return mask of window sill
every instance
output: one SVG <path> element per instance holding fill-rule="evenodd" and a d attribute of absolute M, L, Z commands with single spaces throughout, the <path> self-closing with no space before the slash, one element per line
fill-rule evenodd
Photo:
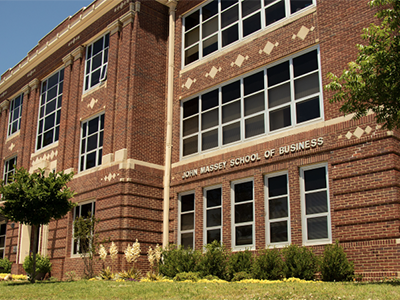
<path fill-rule="evenodd" d="M 20 134 L 20 130 L 18 130 L 18 131 L 7 137 L 6 141 L 5 141 L 6 143 L 19 136 Z"/>
<path fill-rule="evenodd" d="M 97 91 L 100 89 L 108 87 L 107 86 L 107 80 L 106 80 L 104 81 L 103 81 L 94 86 L 87 90 L 83 92 L 81 101 L 83 101 L 84 98 Z"/>

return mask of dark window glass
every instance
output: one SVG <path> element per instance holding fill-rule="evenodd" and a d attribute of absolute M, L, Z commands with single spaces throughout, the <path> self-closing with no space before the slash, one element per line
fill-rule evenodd
<path fill-rule="evenodd" d="M 281 197 L 283 198 L 278 198 L 269 200 L 268 208 L 269 210 L 269 218 L 270 220 L 274 219 L 287 217 L 288 215 L 287 197 Z"/>
<path fill-rule="evenodd" d="M 264 110 L 265 107 L 264 94 L 262 91 L 261 93 L 255 94 L 244 99 L 244 115 L 247 116 Z"/>
<path fill-rule="evenodd" d="M 320 117 L 319 98 L 315 98 L 313 99 L 297 103 L 296 106 L 297 123 L 299 123 L 314 119 Z"/>
<path fill-rule="evenodd" d="M 287 61 L 285 62 L 280 64 L 273 67 L 267 69 L 268 85 L 270 87 L 274 85 L 285 81 L 290 79 L 289 66 L 289 62 Z"/>
<path fill-rule="evenodd" d="M 198 138 L 197 136 L 193 136 L 193 137 L 186 139 L 183 142 L 183 156 L 189 155 L 197 152 L 198 150 Z"/>
<path fill-rule="evenodd" d="M 243 0 L 242 5 L 242 17 L 244 17 L 258 10 L 262 6 L 259 4 L 261 4 L 260 0 Z"/>
<path fill-rule="evenodd" d="M 289 126 L 291 125 L 290 106 L 285 108 L 280 109 L 270 112 L 270 131 L 272 131 Z"/>
<path fill-rule="evenodd" d="M 182 195 L 181 198 L 181 211 L 184 212 L 190 211 L 194 210 L 194 194 L 189 194 L 185 195 Z"/>
<path fill-rule="evenodd" d="M 264 71 L 262 71 L 247 77 L 245 78 L 244 79 L 244 95 L 247 95 L 263 89 L 264 89 Z"/>
<path fill-rule="evenodd" d="M 315 218 L 308 218 L 307 221 L 307 230 L 308 238 L 309 240 L 320 239 L 328 238 L 328 228 L 327 217 L 319 217 Z"/>
<path fill-rule="evenodd" d="M 220 188 L 215 188 L 217 189 L 207 190 L 206 194 L 207 200 L 207 207 L 212 207 L 219 206 L 221 205 L 222 189 Z"/>
<path fill-rule="evenodd" d="M 211 209 L 207 210 L 206 215 L 206 221 L 207 227 L 220 226 L 221 224 L 221 208 L 217 208 L 215 209 Z"/>
<path fill-rule="evenodd" d="M 221 230 L 219 229 L 214 229 L 212 230 L 207 230 L 207 242 L 208 244 L 213 242 L 214 241 L 221 241 Z"/>
<path fill-rule="evenodd" d="M 185 51 L 185 65 L 190 64 L 190 63 L 195 61 L 199 59 L 199 47 L 200 46 L 196 45 L 190 48 Z"/>
<path fill-rule="evenodd" d="M 223 127 L 223 143 L 224 145 L 227 144 L 240 140 L 240 122 L 239 122 Z"/>
<path fill-rule="evenodd" d="M 183 117 L 185 118 L 197 113 L 198 113 L 198 97 L 195 98 L 190 100 L 183 103 Z"/>
<path fill-rule="evenodd" d="M 181 230 L 190 230 L 194 229 L 194 213 L 186 213 L 181 215 Z"/>
<path fill-rule="evenodd" d="M 217 14 L 218 12 L 218 0 L 215 0 L 213 1 L 202 8 L 202 15 L 203 21 L 204 21 L 213 16 Z"/>
<path fill-rule="evenodd" d="M 204 57 L 218 50 L 218 36 L 216 35 L 212 37 L 211 37 L 203 42 L 203 57 Z"/>
<path fill-rule="evenodd" d="M 181 236 L 181 245 L 186 249 L 193 249 L 193 233 L 191 232 L 189 233 L 182 233 Z"/>
<path fill-rule="evenodd" d="M 187 31 L 196 26 L 199 24 L 199 10 L 196 11 L 190 15 L 186 17 L 185 18 L 185 31 Z"/>
<path fill-rule="evenodd" d="M 96 152 L 93 152 L 87 155 L 86 156 L 86 169 L 88 169 L 96 166 Z"/>
<path fill-rule="evenodd" d="M 258 116 L 250 118 L 246 120 L 245 121 L 245 137 L 247 138 L 261 134 L 265 133 L 264 128 L 265 128 L 264 121 L 264 116 L 263 114 Z"/>
<path fill-rule="evenodd" d="M 267 8 L 266 8 L 265 12 L 266 22 L 266 26 L 267 26 L 276 22 L 284 18 L 285 18 L 285 5 L 284 0 L 281 0 L 281 1 Z"/>
<path fill-rule="evenodd" d="M 202 134 L 202 151 L 213 148 L 218 146 L 218 129 L 216 129 Z"/>
<path fill-rule="evenodd" d="M 253 221 L 253 203 L 246 203 L 244 204 L 239 204 L 235 205 L 235 222 L 236 224 L 240 223 L 249 222 Z"/>
<path fill-rule="evenodd" d="M 310 72 L 318 69 L 317 50 L 313 50 L 315 51 L 312 51 L 297 57 L 293 59 L 294 72 L 294 76 L 296 77 Z"/>
<path fill-rule="evenodd" d="M 237 203 L 245 201 L 253 200 L 253 182 L 251 181 L 248 182 L 240 183 L 239 184 L 235 184 L 234 188 L 235 194 L 235 203 Z"/>
<path fill-rule="evenodd" d="M 304 171 L 305 189 L 305 191 L 315 190 L 319 189 L 323 189 L 327 187 L 326 184 L 326 171 L 325 167 L 320 167 L 322 168 L 313 169 Z"/>
<path fill-rule="evenodd" d="M 238 26 L 237 24 L 230 27 L 222 32 L 222 45 L 223 47 L 228 45 L 238 40 L 239 36 L 238 35 Z"/>
<path fill-rule="evenodd" d="M 223 104 L 239 98 L 240 96 L 240 89 L 241 91 L 240 84 L 240 80 L 234 82 L 222 87 L 222 102 Z"/>
<path fill-rule="evenodd" d="M 294 84 L 295 88 L 295 99 L 299 99 L 315 93 L 319 93 L 319 76 L 318 72 L 295 80 Z"/>
<path fill-rule="evenodd" d="M 204 130 L 215 126 L 219 124 L 219 120 L 218 116 L 219 108 L 212 110 L 202 114 L 202 130 Z"/>
<path fill-rule="evenodd" d="M 239 226 L 235 228 L 235 234 L 236 246 L 246 245 L 250 245 L 253 244 L 253 232 L 252 225 L 249 225 L 245 226 Z"/>
<path fill-rule="evenodd" d="M 223 10 L 237 3 L 239 1 L 237 0 L 224 0 L 222 1 L 221 2 L 221 10 Z"/>
<path fill-rule="evenodd" d="M 261 18 L 260 13 L 258 13 L 244 20 L 243 21 L 243 37 L 247 36 L 248 35 L 261 29 Z"/>
<path fill-rule="evenodd" d="M 312 4 L 312 0 L 291 0 L 290 2 L 291 8 L 291 12 L 292 14 L 295 13 L 300 10 Z"/>
<path fill-rule="evenodd" d="M 306 194 L 306 214 L 314 214 L 328 212 L 327 197 L 327 192 L 325 191 L 319 191 L 321 192 L 310 193 Z"/>
<path fill-rule="evenodd" d="M 286 83 L 275 87 L 268 90 L 268 107 L 271 108 L 287 103 L 291 101 L 291 96 L 290 83 Z"/>
<path fill-rule="evenodd" d="M 282 222 L 278 222 L 270 223 L 270 237 L 271 243 L 286 242 L 288 241 L 288 234 L 287 221 L 280 221 Z"/>
<path fill-rule="evenodd" d="M 222 123 L 224 123 L 237 119 L 241 117 L 241 109 L 240 104 L 242 103 L 239 101 L 237 101 L 226 105 L 222 107 Z"/>
<path fill-rule="evenodd" d="M 198 116 L 194 116 L 196 117 L 193 117 L 184 121 L 183 122 L 183 136 L 185 136 L 189 135 L 198 131 Z"/>
<path fill-rule="evenodd" d="M 287 194 L 287 175 L 279 175 L 281 176 L 277 176 L 268 178 L 268 189 L 269 197 L 273 197 L 285 194 Z"/>
<path fill-rule="evenodd" d="M 216 89 L 201 96 L 202 102 L 202 111 L 204 111 L 213 107 L 218 106 L 219 102 L 219 98 L 218 96 L 219 94 L 218 89 Z"/>

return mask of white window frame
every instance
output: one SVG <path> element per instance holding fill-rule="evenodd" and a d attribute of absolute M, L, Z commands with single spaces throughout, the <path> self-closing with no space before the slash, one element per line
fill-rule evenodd
<path fill-rule="evenodd" d="M 195 238 L 196 218 L 195 210 L 196 206 L 196 195 L 194 190 L 189 191 L 183 192 L 179 194 L 178 209 L 178 237 L 177 242 L 178 240 L 178 245 L 182 245 L 182 243 L 181 238 L 182 234 L 192 233 L 193 237 L 193 244 L 191 248 L 191 249 L 195 249 Z M 183 230 L 181 230 L 181 225 L 182 215 L 187 214 L 192 214 L 193 212 L 193 229 Z M 193 206 L 193 210 L 182 212 L 182 196 L 186 196 L 187 195 L 193 195 L 194 200 Z"/>
<path fill-rule="evenodd" d="M 109 56 L 109 50 L 110 34 L 106 33 L 97 39 L 92 43 L 86 47 L 85 64 L 85 72 L 83 86 L 85 92 L 97 86 L 103 82 L 107 79 L 107 72 Z M 101 61 L 100 65 L 93 70 L 91 69 L 92 67 L 93 58 L 97 56 L 101 56 Z M 102 49 L 93 56 L 93 47 L 98 41 L 99 43 L 102 39 Z M 92 75 L 98 72 L 99 77 L 98 82 L 92 83 L 93 79 Z"/>
<path fill-rule="evenodd" d="M 328 244 L 332 243 L 331 220 L 331 216 L 329 188 L 329 184 L 328 167 L 327 163 L 321 163 L 319 164 L 305 166 L 300 168 L 300 182 L 301 202 L 302 224 L 302 231 L 303 245 L 307 246 L 310 245 L 315 245 Z M 325 190 L 327 194 L 327 212 L 306 215 L 306 194 L 316 192 L 320 192 Z M 310 170 L 317 169 L 320 168 L 325 168 L 325 174 L 326 186 L 325 188 L 308 191 L 305 191 L 305 181 L 304 172 Z M 307 220 L 320 217 L 327 217 L 327 233 L 328 237 L 321 239 L 308 239 Z"/>
<path fill-rule="evenodd" d="M 220 230 L 220 241 L 219 241 L 222 245 L 223 241 L 223 233 L 222 229 L 223 219 L 223 200 L 222 185 L 215 185 L 213 186 L 207 187 L 203 189 L 203 200 L 204 206 L 203 213 L 204 211 L 203 218 L 204 229 L 203 232 L 203 244 L 206 245 L 207 243 L 207 232 L 210 230 Z M 216 189 L 220 189 L 221 191 L 221 204 L 218 206 L 207 207 L 207 192 Z M 216 209 L 220 209 L 221 211 L 221 224 L 217 226 L 207 226 L 207 212 L 210 210 L 214 210 Z"/>
<path fill-rule="evenodd" d="M 10 176 L 14 174 L 15 174 L 16 168 L 14 168 L 14 165 L 17 166 L 17 156 L 12 156 L 14 157 L 11 157 L 6 160 L 5 160 L 4 164 L 3 181 L 7 183 L 9 179 L 9 175 Z M 10 166 L 11 160 L 15 160 L 14 161 L 13 165 Z"/>
<path fill-rule="evenodd" d="M 95 217 L 96 205 L 96 201 L 94 200 L 87 200 L 89 201 L 84 201 L 76 204 L 78 205 L 73 208 L 72 230 L 72 234 L 71 251 L 71 257 L 75 257 L 80 256 L 79 247 L 81 246 L 79 245 L 80 241 L 79 240 L 76 242 L 77 244 L 77 252 L 75 253 L 75 241 L 73 237 L 74 233 L 74 228 L 73 224 L 76 218 L 81 216 L 82 205 L 83 206 L 89 204 L 91 204 L 91 217 Z M 76 215 L 77 211 L 78 208 L 79 210 L 79 214 L 78 216 Z"/>
<path fill-rule="evenodd" d="M 9 110 L 9 116 L 7 133 L 7 137 L 10 137 L 19 132 L 21 127 L 21 122 L 23 105 L 24 93 L 21 93 L 10 101 Z M 18 99 L 20 100 L 18 107 L 15 107 L 15 104 Z M 13 127 L 15 123 L 17 127 L 14 132 Z"/>
<path fill-rule="evenodd" d="M 240 0 L 238 3 L 226 8 L 222 12 L 221 2 L 222 0 L 218 0 L 218 11 L 219 12 L 203 21 L 203 8 L 214 1 L 208 1 L 199 7 L 187 13 L 182 19 L 182 42 L 181 47 L 182 55 L 182 59 L 181 63 L 183 68 L 191 64 L 201 60 L 214 54 L 249 37 L 265 29 L 277 25 L 275 24 L 283 23 L 288 19 L 304 11 L 312 8 L 316 6 L 316 0 L 311 0 L 312 3 L 298 11 L 291 13 L 290 4 L 291 0 L 282 0 L 285 4 L 285 16 L 282 18 L 268 25 L 266 23 L 265 16 L 265 12 L 268 8 L 278 4 L 281 0 L 277 0 L 270 4 L 265 5 L 264 0 L 260 0 L 260 8 L 256 9 L 244 17 L 241 4 L 243 0 Z M 259 14 L 261 28 L 258 29 L 244 36 L 244 28 L 243 21 Z M 227 29 L 232 27 L 238 24 L 238 39 L 224 46 L 222 44 L 222 32 Z M 222 17 L 223 13 L 228 11 L 236 5 L 238 6 L 238 19 L 230 23 L 222 28 Z M 203 45 L 208 40 L 215 37 L 217 35 L 217 49 L 204 56 L 203 53 Z M 214 19 L 214 18 L 218 18 L 217 25 L 218 29 L 207 36 L 203 37 L 203 28 L 206 23 Z M 186 18 L 199 11 L 199 23 L 186 31 Z M 185 52 L 196 46 L 198 47 L 198 57 L 197 59 L 187 63 L 185 61 Z M 199 39 L 195 42 L 191 43 L 189 46 L 185 46 L 186 41 L 185 38 L 185 34 L 198 29 L 199 33 L 198 35 Z"/>
<path fill-rule="evenodd" d="M 1 250 L 3 251 L 3 255 L 1 257 L 0 255 L 0 259 L 4 259 L 5 257 L 6 242 L 7 228 L 7 223 L 3 221 L 4 222 L 0 222 L 0 227 L 3 226 L 5 226 L 5 231 L 4 235 L 0 235 L 0 238 L 4 238 L 4 246 L 2 247 L 0 247 L 0 251 Z"/>
<path fill-rule="evenodd" d="M 38 115 L 38 122 L 36 140 L 36 151 L 40 150 L 49 146 L 58 141 L 59 137 L 62 101 L 63 94 L 64 72 L 64 67 L 52 74 L 42 81 L 41 88 L 40 101 Z M 46 118 L 50 117 L 54 113 L 54 121 L 52 126 L 48 127 L 45 132 Z M 52 132 L 52 141 L 44 146 L 44 138 L 45 134 Z M 52 86 L 49 91 L 48 87 L 49 80 L 56 76 L 57 75 L 58 79 L 56 84 Z M 49 100 L 48 98 L 49 92 L 52 88 L 57 90 L 56 95 Z M 55 101 L 54 107 L 52 110 L 50 105 L 52 101 Z M 46 111 L 48 107 L 50 110 Z"/>
<path fill-rule="evenodd" d="M 290 210 L 290 199 L 289 180 L 289 176 L 287 171 L 278 172 L 265 175 L 264 179 L 265 185 L 264 189 L 265 195 L 265 206 L 266 214 L 265 212 L 266 240 L 266 246 L 278 247 L 290 245 L 291 241 L 291 233 Z M 282 217 L 271 220 L 270 218 L 269 203 L 270 200 L 278 199 L 283 197 L 287 197 L 287 206 L 288 212 L 286 217 Z M 284 175 L 286 176 L 287 194 L 278 195 L 278 196 L 269 197 L 269 188 L 268 179 L 276 177 L 283 176 Z M 270 224 L 277 223 L 278 222 L 287 221 L 287 230 L 288 240 L 283 242 L 271 242 L 270 228 Z"/>
<path fill-rule="evenodd" d="M 209 89 L 204 92 L 195 95 L 181 101 L 180 129 L 180 158 L 182 159 L 213 151 L 269 135 L 277 134 L 294 128 L 301 127 L 320 121 L 324 119 L 323 91 L 321 75 L 320 52 L 319 46 L 313 46 L 262 68 L 258 69 L 236 78 L 216 87 Z M 317 67 L 319 69 L 294 77 L 293 59 L 312 52 L 316 50 Z M 295 99 L 295 81 L 314 74 L 317 74 L 319 82 L 318 87 L 320 91 Z M 297 120 L 297 110 L 295 105 L 319 98 L 319 116 L 299 123 Z M 290 84 L 290 101 L 269 108 L 269 101 L 268 91 L 285 84 Z M 289 80 L 284 81 L 269 87 L 268 80 L 267 71 L 271 68 L 286 62 L 289 62 Z M 270 113 L 283 109 L 289 107 L 290 111 L 291 125 L 278 128 L 270 131 Z M 264 72 L 264 88 L 248 95 L 244 96 L 244 81 L 249 77 L 260 72 Z M 246 121 L 264 114 L 264 133 L 260 133 L 246 138 L 245 133 L 245 129 Z M 264 109 L 245 115 L 244 103 L 246 99 L 264 92 Z M 226 103 L 222 103 L 222 89 L 232 83 L 240 80 L 240 97 Z M 240 117 L 234 119 L 227 122 L 223 123 L 222 118 L 222 108 L 239 101 L 240 103 Z M 223 128 L 240 122 L 240 139 L 223 144 Z M 202 97 L 208 93 L 218 90 L 218 105 L 202 111 Z M 218 145 L 214 147 L 202 150 L 202 135 L 216 131 L 218 132 Z M 218 108 L 218 124 L 202 130 L 202 116 Z M 198 107 L 197 113 L 192 114 L 184 118 L 184 103 L 197 99 Z M 197 137 L 197 151 L 184 155 L 184 141 Z M 184 132 L 184 122 L 197 117 L 197 131 L 183 136 Z"/>
<path fill-rule="evenodd" d="M 102 164 L 102 160 L 104 139 L 104 128 L 105 112 L 100 113 L 95 115 L 90 118 L 85 120 L 81 122 L 80 146 L 79 155 L 79 172 L 83 172 L 99 166 Z M 98 118 L 98 130 L 90 135 L 91 137 L 97 134 L 97 147 L 88 151 L 87 148 L 89 135 L 88 126 L 89 122 Z M 95 152 L 96 157 L 95 158 L 95 165 L 87 168 L 87 156 Z M 86 126 L 86 134 L 83 138 L 84 131 Z M 83 143 L 85 143 L 84 150 L 86 151 L 83 151 Z M 100 121 L 103 119 L 103 122 Z M 103 128 L 100 126 L 103 125 Z M 83 169 L 82 167 L 83 164 Z"/>
<path fill-rule="evenodd" d="M 255 250 L 256 243 L 255 216 L 255 195 L 254 178 L 247 178 L 238 180 L 231 182 L 231 229 L 232 251 L 240 251 L 248 249 L 249 250 Z M 236 223 L 235 216 L 235 206 L 236 208 L 235 199 L 235 185 L 245 183 L 252 182 L 252 193 L 253 199 L 240 202 L 236 205 L 247 204 L 252 203 L 253 217 L 252 215 L 253 220 L 251 221 Z M 250 225 L 252 226 L 252 243 L 243 245 L 236 245 L 236 227 L 248 226 Z"/>

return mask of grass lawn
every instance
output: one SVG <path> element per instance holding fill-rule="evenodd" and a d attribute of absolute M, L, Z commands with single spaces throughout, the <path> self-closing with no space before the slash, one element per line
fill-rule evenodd
<path fill-rule="evenodd" d="M 292 282 L 265 284 L 257 283 L 200 283 L 178 282 L 169 283 L 165 282 L 126 282 L 104 281 L 82 281 L 71 282 L 39 282 L 35 284 L 24 282 L 0 282 L 0 299 L 109 299 L 339 299 L 343 300 L 352 299 L 400 299 L 400 282 L 360 283 L 304 283 Z"/>

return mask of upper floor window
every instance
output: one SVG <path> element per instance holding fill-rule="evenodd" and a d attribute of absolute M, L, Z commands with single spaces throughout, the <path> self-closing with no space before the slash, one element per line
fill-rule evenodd
<path fill-rule="evenodd" d="M 13 99 L 10 103 L 9 117 L 8 130 L 8 136 L 10 136 L 20 130 L 21 124 L 22 107 L 23 103 L 23 94 L 20 94 L 20 95 Z"/>
<path fill-rule="evenodd" d="M 15 172 L 15 167 L 17 163 L 17 157 L 14 157 L 5 161 L 4 170 L 3 182 L 8 183 L 12 181 L 12 177 Z"/>
<path fill-rule="evenodd" d="M 104 130 L 104 113 L 82 123 L 81 133 L 80 166 L 80 171 L 82 171 L 101 165 L 102 159 L 103 138 Z"/>
<path fill-rule="evenodd" d="M 315 3 L 315 0 L 213 0 L 184 18 L 184 36 L 183 40 L 184 60 L 184 65 L 189 64 L 249 35 L 293 14 Z"/>
<path fill-rule="evenodd" d="M 0 224 L 0 259 L 4 259 L 5 255 L 5 249 L 6 231 L 6 223 L 2 223 L 4 224 Z"/>
<path fill-rule="evenodd" d="M 287 128 L 302 125 L 308 121 L 322 118 L 322 100 L 320 84 L 318 49 L 316 49 L 277 63 L 267 68 L 245 76 L 230 83 L 195 97 L 182 103 L 181 146 L 183 157 L 222 147 L 227 145 Z"/>
<path fill-rule="evenodd" d="M 87 47 L 86 54 L 85 76 L 84 89 L 85 91 L 105 80 L 107 75 L 108 56 L 109 42 L 109 34 L 106 34 L 92 44 Z"/>
<path fill-rule="evenodd" d="M 42 82 L 41 91 L 41 98 L 39 110 L 39 119 L 37 135 L 37 139 L 36 150 L 41 149 L 59 140 L 59 133 L 61 109 L 62 101 L 63 89 L 64 69 L 62 69 L 44 81 Z"/>

